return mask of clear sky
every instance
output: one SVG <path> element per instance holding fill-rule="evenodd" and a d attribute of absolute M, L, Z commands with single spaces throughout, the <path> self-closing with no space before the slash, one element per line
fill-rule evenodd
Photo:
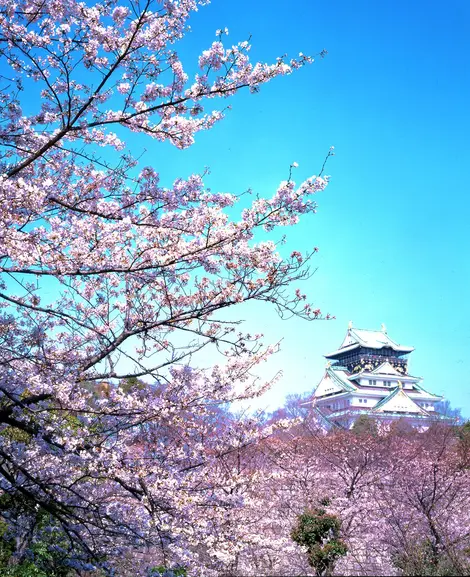
<path fill-rule="evenodd" d="M 191 19 L 192 32 L 178 48 L 188 71 L 194 70 L 198 55 L 214 41 L 216 29 L 229 27 L 228 41 L 234 43 L 251 37 L 253 59 L 273 62 L 278 55 L 316 54 L 326 48 L 328 56 L 287 77 L 280 78 L 262 88 L 259 94 L 241 93 L 229 101 L 233 108 L 216 128 L 196 136 L 196 145 L 184 151 L 135 135 L 130 138 L 136 154 L 145 147 L 143 162 L 159 170 L 164 185 L 210 166 L 211 172 L 205 182 L 214 190 L 238 193 L 250 188 L 261 195 L 272 195 L 294 160 L 299 164 L 294 176 L 300 181 L 318 172 L 331 144 L 337 153 L 326 166 L 332 180 L 326 191 L 318 196 L 319 212 L 288 232 L 290 250 L 308 250 L 317 245 L 320 250 L 315 258 L 316 274 L 300 287 L 320 309 L 335 316 L 337 320 L 309 322 L 298 320 L 280 321 L 275 314 L 251 305 L 241 309 L 249 331 L 266 333 L 266 342 L 282 341 L 282 351 L 259 371 L 266 378 L 282 369 L 283 377 L 259 404 L 275 409 L 288 393 L 311 391 L 321 378 L 325 363 L 322 355 L 339 347 L 351 319 L 357 328 L 379 329 L 384 322 L 392 339 L 417 348 L 410 358 L 410 373 L 424 377 L 423 386 L 433 392 L 444 395 L 470 418 L 470 223 L 470 109 L 470 5 L 467 0 L 449 0 L 446 4 L 432 0 L 333 1 L 300 0 L 294 3 L 276 0 L 214 0 Z"/>
<path fill-rule="evenodd" d="M 211 166 L 210 187 L 235 193 L 251 188 L 259 194 L 270 194 L 287 175 L 289 163 L 298 162 L 298 181 L 318 172 L 329 147 L 334 144 L 336 153 L 326 169 L 332 178 L 328 190 L 318 196 L 319 213 L 288 232 L 291 249 L 320 247 L 315 263 L 319 270 L 302 288 L 325 311 L 335 315 L 336 320 L 323 322 L 284 321 L 249 306 L 244 313 L 250 328 L 261 328 L 271 342 L 283 338 L 282 351 L 261 370 L 266 377 L 282 367 L 284 376 L 261 403 L 273 407 L 281 403 L 285 393 L 309 391 L 320 381 L 325 361 L 321 356 L 340 345 L 351 319 L 356 327 L 378 329 L 384 321 L 393 340 L 417 347 L 410 360 L 410 373 L 424 377 L 423 385 L 434 393 L 441 393 L 470 417 L 470 264 L 469 201 L 470 143 L 470 5 L 466 0 L 446 2 L 401 0 L 376 2 L 367 0 L 324 2 L 305 0 L 294 3 L 267 0 L 227 2 L 215 0 L 192 19 L 192 33 L 180 49 L 187 65 L 212 42 L 216 28 L 229 27 L 229 41 L 235 42 L 252 36 L 252 57 L 272 62 L 277 55 L 315 54 L 326 48 L 328 56 L 303 70 L 265 86 L 257 96 L 246 93 L 231 100 L 233 108 L 214 130 L 198 135 L 195 146 L 185 152 L 146 142 L 148 157 L 166 180 Z"/>

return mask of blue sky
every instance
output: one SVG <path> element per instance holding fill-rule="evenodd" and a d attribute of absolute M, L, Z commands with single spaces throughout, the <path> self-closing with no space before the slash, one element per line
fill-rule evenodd
<path fill-rule="evenodd" d="M 467 361 L 470 342 L 469 176 L 470 170 L 470 4 L 465 0 L 444 3 L 402 0 L 374 2 L 367 0 L 324 2 L 305 0 L 291 3 L 269 0 L 227 2 L 215 0 L 192 17 L 192 31 L 178 47 L 187 71 L 194 71 L 198 55 L 214 41 L 216 29 L 229 27 L 228 42 L 234 43 L 252 37 L 252 59 L 273 62 L 278 55 L 316 54 L 325 48 L 329 55 L 292 75 L 275 80 L 255 95 L 244 92 L 224 103 L 234 107 L 213 130 L 196 135 L 196 145 L 185 151 L 135 135 L 129 139 L 136 155 L 145 147 L 144 163 L 154 165 L 164 185 L 210 166 L 211 172 L 205 182 L 214 190 L 239 193 L 249 188 L 261 195 L 272 195 L 294 160 L 299 164 L 294 176 L 300 181 L 318 172 L 330 146 L 335 146 L 335 156 L 329 161 L 326 172 L 331 175 L 331 184 L 318 196 L 319 212 L 288 231 L 289 249 L 306 250 L 318 245 L 315 275 L 300 287 L 320 309 L 335 316 L 337 320 L 312 322 L 298 320 L 280 321 L 273 312 L 250 305 L 240 309 L 249 332 L 265 332 L 267 342 L 283 341 L 281 351 L 259 371 L 266 379 L 282 369 L 283 377 L 258 404 L 272 409 L 281 404 L 286 394 L 311 390 L 320 381 L 325 363 L 323 355 L 340 345 L 351 319 L 358 328 L 379 329 L 384 322 L 392 339 L 417 347 L 410 360 L 410 373 L 424 377 L 423 386 L 433 392 L 444 395 L 470 418 L 470 373 Z"/>
<path fill-rule="evenodd" d="M 470 382 L 467 360 L 470 347 L 469 181 L 470 163 L 470 65 L 470 5 L 464 1 L 436 2 L 371 2 L 367 0 L 328 2 L 303 1 L 292 4 L 271 0 L 225 2 L 215 0 L 192 18 L 192 32 L 180 48 L 189 69 L 197 54 L 213 41 L 215 29 L 227 26 L 231 43 L 252 36 L 252 58 L 271 61 L 279 55 L 315 54 L 326 48 L 329 56 L 296 73 L 265 86 L 258 95 L 240 94 L 229 102 L 234 107 L 214 130 L 198 135 L 195 146 L 182 152 L 160 144 L 145 143 L 150 159 L 166 180 L 211 166 L 207 182 L 212 188 L 236 193 L 250 188 L 261 194 L 270 194 L 287 175 L 290 162 L 299 162 L 298 181 L 318 172 L 329 147 L 334 144 L 336 153 L 326 170 L 332 177 L 328 189 L 318 197 L 319 213 L 288 232 L 291 249 L 320 248 L 315 263 L 319 270 L 302 288 L 325 311 L 335 315 L 336 320 L 325 322 L 281 321 L 268 312 L 248 306 L 244 312 L 248 328 L 261 328 L 270 342 L 283 339 L 281 352 L 261 370 L 266 377 L 282 368 L 284 376 L 261 403 L 272 407 L 281 403 L 285 394 L 310 390 L 319 382 L 325 362 L 322 355 L 339 346 L 351 319 L 357 328 L 379 328 L 384 321 L 393 340 L 417 347 L 410 360 L 410 373 L 424 377 L 424 387 L 444 395 L 470 417 Z"/>

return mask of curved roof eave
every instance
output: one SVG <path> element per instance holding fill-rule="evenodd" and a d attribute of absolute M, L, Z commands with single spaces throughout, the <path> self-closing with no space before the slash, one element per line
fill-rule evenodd
<path fill-rule="evenodd" d="M 383 348 L 391 348 L 396 351 L 404 353 L 409 353 L 415 350 L 414 347 L 407 347 L 399 345 L 386 344 L 381 346 L 374 346 L 370 343 L 365 345 L 358 343 L 353 343 L 353 344 L 346 346 L 328 354 L 324 355 L 325 358 L 333 358 L 342 354 L 356 349 L 361 347 L 370 348 L 374 349 L 379 350 Z"/>

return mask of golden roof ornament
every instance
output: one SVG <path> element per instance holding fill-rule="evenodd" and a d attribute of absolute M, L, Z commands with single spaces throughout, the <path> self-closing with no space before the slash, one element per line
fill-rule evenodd
<path fill-rule="evenodd" d="M 328 369 L 331 367 L 331 361 L 329 361 L 331 360 L 327 361 L 325 368 Z"/>
<path fill-rule="evenodd" d="M 403 385 L 401 381 L 398 381 L 398 387 L 399 389 L 403 389 Z"/>
<path fill-rule="evenodd" d="M 381 325 L 381 330 L 383 333 L 387 333 L 386 325 L 383 322 Z"/>
<path fill-rule="evenodd" d="M 348 330 L 352 329 L 353 327 L 353 321 L 349 321 L 348 326 Z"/>

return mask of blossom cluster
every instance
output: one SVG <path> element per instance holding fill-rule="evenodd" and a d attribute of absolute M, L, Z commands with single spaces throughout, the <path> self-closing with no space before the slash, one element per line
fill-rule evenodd
<path fill-rule="evenodd" d="M 322 313 L 300 293 L 289 294 L 289 285 L 306 277 L 312 255 L 293 251 L 290 258 L 280 254 L 275 231 L 316 210 L 314 195 L 326 187 L 327 177 L 311 177 L 298 186 L 289 177 L 270 198 L 256 200 L 234 219 L 235 195 L 207 190 L 202 175 L 181 176 L 166 186 L 154 166 L 142 166 L 125 143 L 128 131 L 182 148 L 192 145 L 198 131 L 212 128 L 224 115 L 213 102 L 246 88 L 256 92 L 263 84 L 311 62 L 310 57 L 279 58 L 271 64 L 251 62 L 249 42 L 227 45 L 225 29 L 197 60 L 199 72 L 191 79 L 175 48 L 188 29 L 188 18 L 203 2 L 192 0 L 83 2 L 75 0 L 0 0 L 0 55 L 4 81 L 0 89 L 0 491 L 17 503 L 5 518 L 9 533 L 25 543 L 38 528 L 40 515 L 47 515 L 53 528 L 63 535 L 62 549 L 70 564 L 83 570 L 99 565 L 106 554 L 109 565 L 100 567 L 111 574 L 112 564 L 138 550 L 142 562 L 132 559 L 130 575 L 144 574 L 148 566 L 187 567 L 191 575 L 215 575 L 228 568 L 244 544 L 244 526 L 227 523 L 231 515 L 243 519 L 245 489 L 255 472 L 239 471 L 237 455 L 269 434 L 251 419 L 230 420 L 222 408 L 234 401 L 261 395 L 273 382 L 255 377 L 256 367 L 277 351 L 275 346 L 263 346 L 261 335 L 244 334 L 226 310 L 251 300 L 277 307 L 279 314 L 318 318 Z M 221 361 L 208 367 L 198 362 L 198 353 L 212 346 Z M 264 241 L 258 231 L 271 233 Z"/>

